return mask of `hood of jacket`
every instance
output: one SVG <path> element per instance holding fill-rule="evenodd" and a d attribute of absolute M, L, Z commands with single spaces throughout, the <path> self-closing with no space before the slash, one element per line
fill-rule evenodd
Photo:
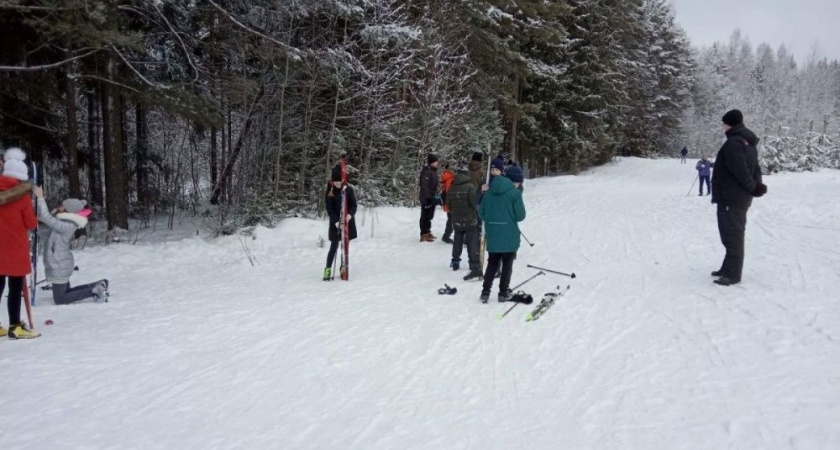
<path fill-rule="evenodd" d="M 456 173 L 453 183 L 455 185 L 471 184 L 471 178 L 468 172 L 462 171 L 460 171 Z"/>
<path fill-rule="evenodd" d="M 505 177 L 501 176 L 497 176 L 492 180 L 490 188 L 488 192 L 497 195 L 501 195 L 515 188 L 513 182 L 509 179 Z"/>
<path fill-rule="evenodd" d="M 0 175 L 0 205 L 4 205 L 15 201 L 31 192 L 31 185 L 28 183 L 20 181 L 14 178 Z"/>
<path fill-rule="evenodd" d="M 73 223 L 80 229 L 84 228 L 88 224 L 88 219 L 84 217 L 77 214 L 69 213 L 60 213 L 56 214 L 56 218 L 64 221 L 68 221 Z"/>
<path fill-rule="evenodd" d="M 747 140 L 750 145 L 755 146 L 759 144 L 759 139 L 755 133 L 749 129 L 743 124 L 739 124 L 726 132 L 727 137 L 741 137 L 746 140 Z"/>

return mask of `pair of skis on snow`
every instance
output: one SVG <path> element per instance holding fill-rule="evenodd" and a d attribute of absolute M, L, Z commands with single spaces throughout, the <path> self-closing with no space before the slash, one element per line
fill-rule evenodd
<path fill-rule="evenodd" d="M 563 290 L 559 290 L 556 292 L 551 292 L 544 294 L 542 298 L 535 308 L 526 315 L 525 318 L 526 322 L 532 322 L 537 320 L 541 317 L 562 297 L 570 290 L 570 284 Z M 506 316 L 515 308 L 520 304 L 526 304 L 522 302 L 514 302 L 516 303 L 505 312 L 497 316 L 497 320 L 501 320 Z"/>

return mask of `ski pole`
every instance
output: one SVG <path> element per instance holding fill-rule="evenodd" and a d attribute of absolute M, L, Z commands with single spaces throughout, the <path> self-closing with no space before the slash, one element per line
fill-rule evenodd
<path fill-rule="evenodd" d="M 532 247 L 534 246 L 534 243 L 533 243 L 526 237 L 522 231 L 520 231 L 520 234 L 528 244 Z"/>
<path fill-rule="evenodd" d="M 531 281 L 537 277 L 543 275 L 545 275 L 545 272 L 541 271 L 540 272 L 523 282 L 511 289 L 511 291 L 516 291 L 517 289 Z"/>
<path fill-rule="evenodd" d="M 30 300 L 30 294 L 26 277 L 24 277 L 23 286 L 23 297 L 26 311 L 28 319 L 29 325 L 30 330 L 34 330 L 34 324 L 33 320 L 32 315 Z"/>
<path fill-rule="evenodd" d="M 693 187 L 699 178 L 699 173 L 698 173 L 693 182 L 686 196 L 689 196 L 690 194 L 693 189 Z"/>
<path fill-rule="evenodd" d="M 574 273 L 569 274 L 561 272 L 533 266 L 529 264 L 527 267 L 533 269 L 560 275 L 567 276 L 571 278 L 576 278 L 576 274 Z"/>

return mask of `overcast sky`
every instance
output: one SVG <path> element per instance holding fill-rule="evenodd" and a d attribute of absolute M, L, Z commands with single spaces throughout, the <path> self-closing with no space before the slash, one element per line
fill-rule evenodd
<path fill-rule="evenodd" d="M 671 0 L 675 8 L 677 21 L 684 29 L 695 46 L 708 46 L 718 41 L 727 42 L 734 29 L 739 28 L 747 36 L 754 47 L 763 42 L 770 44 L 775 50 L 783 43 L 793 52 L 800 64 L 808 59 L 816 42 L 821 55 L 830 59 L 840 59 L 840 0 Z"/>

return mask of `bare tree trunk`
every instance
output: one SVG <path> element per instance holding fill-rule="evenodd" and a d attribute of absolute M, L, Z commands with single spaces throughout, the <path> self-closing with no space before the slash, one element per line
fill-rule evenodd
<path fill-rule="evenodd" d="M 74 81 L 68 72 L 65 81 L 65 99 L 67 122 L 66 149 L 67 153 L 67 168 L 70 196 L 74 198 L 81 198 L 81 193 L 78 163 L 78 124 L 76 114 L 77 107 L 76 90 Z"/>
<path fill-rule="evenodd" d="M 236 143 L 236 146 L 231 150 L 230 155 L 220 178 L 214 188 L 211 200 L 211 204 L 218 204 L 223 188 L 228 184 L 233 173 L 234 166 L 243 148 L 245 138 L 248 134 L 253 124 L 253 118 L 256 111 L 256 107 L 263 95 L 263 90 L 261 89 L 250 108 L 244 124 Z"/>
<path fill-rule="evenodd" d="M 120 117 L 123 113 L 120 109 L 119 93 L 107 83 L 103 83 L 102 115 L 103 119 L 103 144 L 105 167 L 106 201 L 106 208 L 109 230 L 117 227 L 128 230 L 127 209 L 125 191 L 124 161 L 122 148 L 123 134 Z M 107 73 L 108 79 L 113 79 L 115 71 L 113 58 L 108 60 L 107 67 Z"/>
<path fill-rule="evenodd" d="M 136 179 L 137 199 L 139 205 L 144 211 L 147 209 L 149 200 L 148 189 L 147 165 L 148 153 L 148 127 L 147 114 L 145 108 L 139 101 L 135 107 L 136 133 L 135 164 Z"/>
<path fill-rule="evenodd" d="M 520 158 L 517 149 L 518 120 L 518 110 L 514 109 L 511 119 L 510 151 L 510 158 L 518 162 Z M 515 100 L 517 109 L 520 101 L 520 79 L 518 74 L 515 75 Z"/>
<path fill-rule="evenodd" d="M 308 162 L 309 146 L 309 135 L 311 127 L 312 117 L 312 105 L 314 82 L 312 82 L 309 87 L 307 97 L 305 117 L 303 151 L 302 152 L 302 161 L 300 170 L 298 198 L 302 198 L 305 192 Z"/>
<path fill-rule="evenodd" d="M 215 186 L 218 178 L 217 143 L 217 129 L 214 125 L 211 129 L 210 158 L 210 163 L 211 185 Z"/>
<path fill-rule="evenodd" d="M 279 198 L 280 191 L 281 169 L 281 160 L 283 153 L 283 139 L 285 107 L 285 99 L 286 89 L 288 85 L 289 68 L 290 64 L 288 56 L 285 59 L 284 77 L 280 95 L 280 105 L 278 129 L 278 148 L 275 166 L 275 184 L 274 195 L 275 199 Z"/>
<path fill-rule="evenodd" d="M 329 139 L 326 152 L 325 179 L 330 179 L 331 171 L 331 158 L 333 142 L 335 134 L 336 127 L 340 93 L 341 93 L 341 88 L 339 84 L 336 92 L 330 129 Z M 319 196 L 319 212 L 326 208 L 325 207 L 324 199 Z"/>
<path fill-rule="evenodd" d="M 94 89 L 87 93 L 88 119 L 88 152 L 87 156 L 88 170 L 88 186 L 90 199 L 93 205 L 102 207 L 103 203 L 102 187 L 100 181 L 100 163 L 99 142 L 100 132 L 98 128 L 100 119 L 97 115 L 97 92 L 101 96 L 102 87 L 99 85 Z"/>

